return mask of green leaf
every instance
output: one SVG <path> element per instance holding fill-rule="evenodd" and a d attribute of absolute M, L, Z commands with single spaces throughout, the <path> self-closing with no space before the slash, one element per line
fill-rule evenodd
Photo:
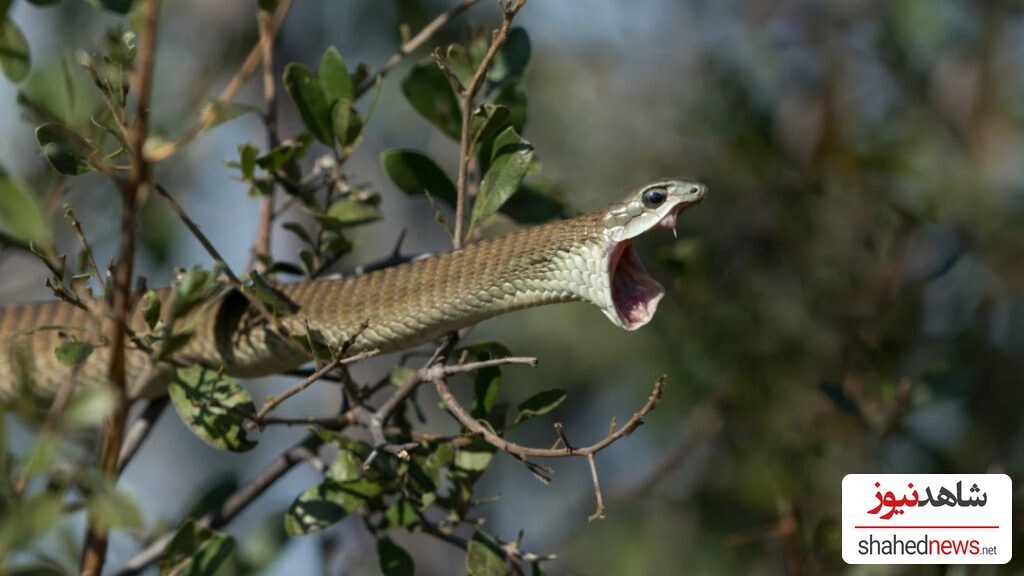
<path fill-rule="evenodd" d="M 339 100 L 347 100 L 351 103 L 353 99 L 353 88 L 351 78 L 344 60 L 340 53 L 332 46 L 325 51 L 321 59 L 318 72 L 320 84 L 329 107 L 333 107 Z"/>
<path fill-rule="evenodd" d="M 107 10 L 124 15 L 128 14 L 131 10 L 134 0 L 99 0 L 100 5 Z"/>
<path fill-rule="evenodd" d="M 162 303 L 156 292 L 149 289 L 141 299 L 141 310 L 145 321 L 150 330 L 155 329 L 159 321 L 162 307 Z"/>
<path fill-rule="evenodd" d="M 499 367 L 485 367 L 476 372 L 474 385 L 475 395 L 471 409 L 471 413 L 475 418 L 484 419 L 490 415 L 494 408 L 501 385 L 501 372 Z"/>
<path fill-rule="evenodd" d="M 378 541 L 378 552 L 380 568 L 384 576 L 413 576 L 415 572 L 414 564 L 412 559 L 408 553 L 402 548 L 394 543 L 388 538 L 383 538 Z"/>
<path fill-rule="evenodd" d="M 306 150 L 313 140 L 311 136 L 303 134 L 293 139 L 283 142 L 277 147 L 257 159 L 257 165 L 264 169 L 273 171 L 278 170 L 293 162 L 304 155 Z"/>
<path fill-rule="evenodd" d="M 40 205 L 30 193 L 18 182 L 11 177 L 4 169 L 0 166 L 0 221 L 6 230 L 18 238 L 38 243 L 48 243 L 51 238 L 51 231 L 46 218 Z"/>
<path fill-rule="evenodd" d="M 285 88 L 295 103 L 306 127 L 312 135 L 325 145 L 331 146 L 333 142 L 333 131 L 331 125 L 331 110 L 320 82 L 316 75 L 299 63 L 290 63 L 285 67 L 283 79 Z"/>
<path fill-rule="evenodd" d="M 4 19 L 0 26 L 0 69 L 11 82 L 20 82 L 28 77 L 31 64 L 31 58 L 28 43 L 21 31 L 10 19 Z"/>
<path fill-rule="evenodd" d="M 428 471 L 437 471 L 450 466 L 454 463 L 455 455 L 455 451 L 454 447 L 446 443 L 441 444 L 427 457 L 424 465 Z"/>
<path fill-rule="evenodd" d="M 402 388 L 408 384 L 416 374 L 416 370 L 411 369 L 403 366 L 395 366 L 389 370 L 388 375 L 389 382 L 394 386 L 398 388 Z"/>
<path fill-rule="evenodd" d="M 420 517 L 416 511 L 416 507 L 411 504 L 408 500 L 402 499 L 394 502 L 385 510 L 384 515 L 388 527 L 409 527 L 419 523 Z"/>
<path fill-rule="evenodd" d="M 252 144 L 246 143 L 238 146 L 239 156 L 239 161 L 238 166 L 243 180 L 250 181 L 255 177 L 256 162 L 259 155 L 259 150 Z"/>
<path fill-rule="evenodd" d="M 190 518 L 184 521 L 169 545 L 160 565 L 161 575 L 190 576 L 212 576 L 234 551 L 235 541 L 231 536 L 200 525 Z"/>
<path fill-rule="evenodd" d="M 323 225 L 330 228 L 339 229 L 348 228 L 376 221 L 380 219 L 382 215 L 380 208 L 376 203 L 359 201 L 349 198 L 338 201 L 331 205 L 327 212 L 322 215 L 317 215 L 318 221 Z"/>
<path fill-rule="evenodd" d="M 425 61 L 416 65 L 402 83 L 402 92 L 415 110 L 444 133 L 456 140 L 460 140 L 461 130 L 461 117 L 460 106 L 449 80 L 433 61 Z"/>
<path fill-rule="evenodd" d="M 470 47 L 459 44 L 451 44 L 446 51 L 446 60 L 449 68 L 464 86 L 469 85 L 475 72 L 487 51 L 487 37 L 480 35 L 473 38 Z"/>
<path fill-rule="evenodd" d="M 475 438 L 468 444 L 459 448 L 456 452 L 453 464 L 457 468 L 463 471 L 476 473 L 484 471 L 488 466 L 492 460 L 497 449 L 494 446 L 479 438 Z M 485 421 L 481 422 L 486 425 Z"/>
<path fill-rule="evenodd" d="M 509 123 L 515 128 L 517 132 L 522 133 L 527 120 L 528 101 L 526 93 L 520 82 L 514 80 L 506 83 L 497 89 L 490 101 L 494 104 L 504 106 L 510 110 Z"/>
<path fill-rule="evenodd" d="M 519 412 L 512 425 L 517 425 L 530 418 L 539 415 L 547 414 L 563 403 L 567 395 L 566 391 L 561 389 L 553 389 L 535 394 L 523 402 L 519 406 Z"/>
<path fill-rule="evenodd" d="M 342 99 L 337 101 L 332 110 L 332 126 L 333 132 L 338 142 L 344 147 L 353 145 L 359 138 L 363 130 L 363 123 L 357 111 L 353 108 L 350 100 L 346 99 Z"/>
<path fill-rule="evenodd" d="M 257 442 L 248 439 L 244 426 L 245 416 L 256 411 L 249 394 L 232 378 L 198 366 L 178 369 L 168 391 L 177 412 L 188 427 L 204 441 L 218 449 L 237 452 L 251 450 Z"/>
<path fill-rule="evenodd" d="M 89 517 L 93 519 L 102 529 L 107 530 L 114 528 L 138 528 L 142 526 L 142 516 L 137 506 L 131 497 L 108 482 L 103 482 L 100 486 L 95 487 L 93 491 L 86 500 L 86 508 L 89 512 Z"/>
<path fill-rule="evenodd" d="M 281 226 L 286 230 L 287 230 L 296 236 L 308 245 L 314 245 L 313 239 L 302 225 L 297 222 L 286 222 Z"/>
<path fill-rule="evenodd" d="M 293 502 L 285 516 L 284 523 L 285 532 L 292 536 L 308 534 L 324 529 L 340 521 L 349 514 L 359 509 L 367 498 L 378 497 L 382 490 L 379 484 L 359 479 L 341 482 L 328 478 L 318 486 L 305 490 Z"/>
<path fill-rule="evenodd" d="M 523 78 L 532 52 L 529 36 L 524 28 L 516 27 L 511 29 L 505 42 L 495 55 L 494 59 L 488 71 L 488 79 L 495 83 L 499 83 L 508 78 L 512 77 Z"/>
<path fill-rule="evenodd" d="M 211 119 L 209 124 L 205 129 L 211 129 L 222 124 L 249 113 L 258 113 L 257 109 L 251 106 L 239 103 L 229 102 L 212 101 L 207 104 L 204 111 L 209 114 Z"/>
<path fill-rule="evenodd" d="M 252 269 L 249 273 L 249 281 L 242 285 L 242 290 L 247 294 L 254 297 L 258 300 L 275 316 L 281 316 L 291 314 L 295 312 L 295 306 L 268 283 L 261 273 Z"/>
<path fill-rule="evenodd" d="M 45 157 L 52 167 L 59 173 L 67 175 L 80 175 L 91 171 L 91 167 L 88 161 L 88 157 L 93 151 L 92 145 L 66 125 L 58 123 L 48 123 L 38 127 L 35 132 L 36 139 L 42 150 Z"/>
<path fill-rule="evenodd" d="M 409 195 L 415 195 L 429 193 L 432 197 L 440 199 L 451 206 L 455 206 L 457 194 L 455 186 L 442 169 L 435 164 L 430 158 L 423 154 L 413 150 L 392 148 L 381 153 L 381 162 L 383 167 L 397 187 Z"/>
<path fill-rule="evenodd" d="M 476 109 L 471 118 L 471 129 L 472 139 L 475 144 L 493 138 L 503 129 L 509 125 L 507 121 L 511 113 L 508 107 L 498 105 L 485 103 Z"/>
<path fill-rule="evenodd" d="M 538 224 L 562 218 L 567 216 L 566 208 L 560 197 L 560 193 L 554 185 L 544 182 L 522 184 L 514 195 L 498 210 L 519 224 Z"/>
<path fill-rule="evenodd" d="M 84 362 L 91 354 L 93 350 L 93 346 L 88 343 L 74 340 L 66 340 L 59 345 L 55 350 L 56 359 L 62 364 L 66 366 L 73 366 Z"/>
<path fill-rule="evenodd" d="M 497 542 L 489 535 L 477 529 L 467 548 L 466 567 L 469 576 L 507 576 L 510 572 L 504 558 L 503 552 Z"/>
<path fill-rule="evenodd" d="M 71 399 L 64 414 L 65 422 L 73 426 L 85 429 L 99 426 L 113 411 L 116 405 L 116 399 L 114 391 L 109 387 L 88 386 L 79 388 Z"/>
<path fill-rule="evenodd" d="M 0 549 L 9 551 L 18 549 L 30 544 L 50 531 L 61 518 L 63 507 L 61 494 L 52 494 L 44 491 L 38 494 L 33 495 L 22 501 L 16 500 L 5 502 L 4 514 L 0 514 Z"/>
<path fill-rule="evenodd" d="M 174 303 L 174 317 L 178 318 L 183 316 L 205 301 L 218 287 L 214 274 L 197 266 L 180 275 L 174 283 L 172 288 L 175 292 Z"/>
<path fill-rule="evenodd" d="M 515 193 L 534 160 L 534 147 L 518 135 L 513 127 L 508 127 L 495 139 L 491 163 L 482 181 L 480 191 L 474 205 L 469 228 L 472 229 L 492 215 Z"/>

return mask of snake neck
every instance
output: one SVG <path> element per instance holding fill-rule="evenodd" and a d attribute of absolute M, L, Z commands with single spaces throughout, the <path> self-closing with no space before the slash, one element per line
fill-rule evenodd
<path fill-rule="evenodd" d="M 514 310 L 568 301 L 589 301 L 607 309 L 610 294 L 607 246 L 599 216 L 586 215 L 476 243 L 457 251 L 449 252 L 360 276 L 281 286 L 282 294 L 297 305 L 298 312 L 284 321 L 290 332 L 300 333 L 311 332 L 330 343 L 339 343 L 356 336 L 350 349 L 353 353 L 375 349 L 387 352 L 421 344 L 453 331 Z M 250 367 L 243 367 L 241 355 L 236 354 L 235 363 L 245 373 L 264 372 L 269 355 L 259 353 Z M 279 348 L 273 354 L 282 360 L 286 354 Z"/>

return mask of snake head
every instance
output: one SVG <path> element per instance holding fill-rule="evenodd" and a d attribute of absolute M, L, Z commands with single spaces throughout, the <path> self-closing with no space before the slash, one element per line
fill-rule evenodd
<path fill-rule="evenodd" d="M 675 230 L 678 214 L 702 201 L 708 187 L 699 183 L 677 180 L 659 180 L 634 189 L 621 201 L 607 208 L 603 220 L 607 242 L 606 247 L 609 279 L 607 305 L 601 307 L 606 316 L 623 329 L 633 331 L 649 322 L 664 294 L 664 287 L 650 276 L 633 248 L 633 239 L 658 226 Z"/>

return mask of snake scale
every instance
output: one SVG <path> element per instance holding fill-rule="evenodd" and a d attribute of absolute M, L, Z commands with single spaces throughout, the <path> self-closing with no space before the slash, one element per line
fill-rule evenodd
<path fill-rule="evenodd" d="M 288 334 L 316 332 L 327 342 L 341 343 L 354 335 L 349 354 L 376 349 L 383 353 L 416 346 L 491 317 L 519 309 L 561 302 L 584 301 L 597 305 L 612 322 L 629 331 L 648 323 L 663 294 L 663 287 L 647 274 L 631 245 L 634 238 L 655 227 L 675 228 L 677 214 L 700 201 L 707 191 L 703 184 L 676 180 L 659 180 L 631 190 L 624 199 L 600 210 L 474 243 L 467 247 L 357 276 L 277 285 L 276 290 L 296 308 L 280 321 Z M 228 290 L 210 306 L 182 319 L 196 334 L 173 358 L 180 364 L 195 364 L 221 369 L 232 376 L 259 377 L 293 369 L 311 359 L 305 348 L 261 322 L 252 322 L 254 313 L 242 295 Z M 100 341 L 101 327 L 92 314 L 69 304 L 57 301 L 0 307 L 0 391 L 10 394 L 22 384 L 43 395 L 50 395 L 72 376 L 72 368 L 58 363 L 53 352 L 69 334 L 80 340 Z M 169 363 L 153 363 L 146 354 L 131 347 L 126 360 L 131 396 L 155 396 L 163 393 L 174 369 Z M 104 382 L 109 360 L 107 350 L 100 346 L 74 372 L 75 383 Z M 141 332 L 145 326 L 140 309 L 131 318 L 132 327 Z M 165 300 L 169 290 L 159 292 Z"/>

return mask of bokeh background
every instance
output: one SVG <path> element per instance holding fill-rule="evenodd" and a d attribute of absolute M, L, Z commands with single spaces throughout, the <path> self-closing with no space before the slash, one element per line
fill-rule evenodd
<path fill-rule="evenodd" d="M 500 339 L 517 354 L 539 356 L 539 368 L 507 369 L 503 398 L 515 404 L 539 390 L 562 386 L 571 396 L 554 414 L 577 444 L 602 437 L 613 415 L 621 422 L 642 404 L 658 374 L 669 375 L 665 399 L 637 433 L 603 453 L 598 461 L 609 506 L 607 519 L 588 523 L 594 497 L 583 461 L 556 461 L 556 482 L 545 487 L 507 456 L 490 468 L 477 495 L 501 498 L 481 508 L 491 531 L 509 540 L 523 529 L 526 549 L 560 556 L 548 567 L 553 574 L 1014 574 L 1023 564 L 964 570 L 941 567 L 848 567 L 840 560 L 838 520 L 841 478 L 855 472 L 1006 472 L 1019 482 L 1024 464 L 1024 15 L 1020 2 L 952 0 L 683 0 L 532 2 L 516 20 L 531 35 L 533 55 L 525 81 L 530 111 L 524 136 L 536 145 L 543 171 L 576 210 L 593 209 L 656 176 L 690 176 L 710 185 L 707 201 L 682 217 L 678 241 L 665 231 L 641 242 L 643 259 L 669 292 L 652 324 L 633 334 L 619 331 L 591 306 L 571 305 L 522 312 L 487 322 L 470 334 L 473 340 Z M 224 83 L 255 40 L 254 2 L 168 1 L 161 24 L 154 113 L 156 129 L 175 136 Z M 348 267 L 386 254 L 405 228 L 407 251 L 438 251 L 449 243 L 428 205 L 397 192 L 378 163 L 381 150 L 397 146 L 424 150 L 454 175 L 457 147 L 413 111 L 397 87 L 408 62 L 386 81 L 366 141 L 346 167 L 355 181 L 369 183 L 383 195 L 384 222 L 362 229 Z M 153 525 L 173 525 L 209 487 L 249 478 L 304 431 L 273 429 L 246 455 L 219 453 L 196 439 L 170 411 L 122 481 Z M 158 174 L 236 268 L 245 267 L 259 209 L 222 161 L 236 158 L 238 143 L 266 141 L 260 120 L 249 115 L 218 128 L 160 167 Z M 296 60 L 314 66 L 325 48 L 334 44 L 350 62 L 382 63 L 398 46 L 400 22 L 416 29 L 450 4 L 442 1 L 297 1 L 278 40 L 278 64 Z M 69 50 L 97 47 L 102 31 L 125 22 L 78 1 L 42 10 L 19 1 L 12 13 L 33 46 L 34 72 L 25 89 L 40 98 L 58 98 Z M 268 573 L 376 574 L 375 543 L 355 518 L 324 534 L 289 540 Z M 4 167 L 48 200 L 60 245 L 75 245 L 60 219 L 51 175 L 16 104 L 17 87 L 0 81 L 0 154 Z M 173 279 L 172 267 L 208 263 L 206 255 L 179 223 L 152 199 L 144 212 L 142 270 L 157 285 Z M 318 482 L 314 471 L 300 466 L 229 527 L 245 547 L 271 553 L 283 511 L 299 491 Z M 115 191 L 97 176 L 69 182 L 63 198 L 74 206 L 104 262 L 116 249 Z M 0 301 L 47 297 L 40 264 L 9 250 L 0 254 Z M 414 553 L 419 574 L 460 573 L 463 553 L 422 535 L 394 536 Z M 498 8 L 485 0 L 436 36 L 443 44 L 496 24 Z M 320 414 L 338 402 L 336 390 L 315 388 L 286 408 L 290 415 Z M 515 433 L 518 441 L 549 446 L 552 420 L 540 418 Z M 131 537 L 116 538 L 109 565 L 117 566 L 137 548 Z M 285 137 L 302 129 L 285 97 L 281 117 Z M 361 365 L 356 377 L 375 378 L 391 363 L 385 358 Z M 248 386 L 258 398 L 282 387 L 287 381 L 266 379 Z M 292 259 L 297 246 L 278 233 L 274 253 Z M 260 103 L 258 81 L 240 99 Z"/>

